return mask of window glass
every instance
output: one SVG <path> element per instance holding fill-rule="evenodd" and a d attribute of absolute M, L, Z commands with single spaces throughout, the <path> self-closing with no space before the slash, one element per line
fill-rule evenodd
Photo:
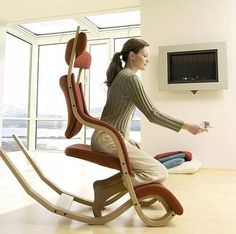
<path fill-rule="evenodd" d="M 66 119 L 67 115 L 66 105 L 63 93 L 59 85 L 59 80 L 61 76 L 67 74 L 68 67 L 64 59 L 65 55 L 66 44 L 58 44 L 54 45 L 45 45 L 39 47 L 39 63 L 38 86 L 38 105 L 37 118 L 45 118 L 56 119 L 61 118 Z"/>
<path fill-rule="evenodd" d="M 108 44 L 104 43 L 102 44 L 91 44 L 90 47 L 90 53 L 92 57 L 92 62 L 90 70 L 90 85 L 89 106 L 90 114 L 95 117 L 99 118 L 101 115 L 104 106 L 106 101 L 106 98 L 107 88 L 104 82 L 105 82 L 106 78 L 106 72 L 108 61 Z M 86 128 L 86 133 L 85 140 L 86 144 L 90 144 L 90 141 L 93 130 L 89 128 Z"/>
<path fill-rule="evenodd" d="M 86 19 L 87 19 L 95 25 L 96 25 L 97 28 L 101 29 L 112 28 L 127 27 L 136 26 L 140 26 L 140 11 L 130 11 L 128 12 L 121 12 L 106 14 L 95 15 L 91 16 L 87 16 Z"/>
<path fill-rule="evenodd" d="M 27 148 L 27 133 L 28 121 L 24 120 L 14 120 L 4 119 L 2 123 L 2 148 L 7 151 L 18 151 L 19 149 L 19 148 L 16 144 L 12 136 L 14 134 L 18 136 L 22 141 Z"/>
<path fill-rule="evenodd" d="M 20 27 L 36 35 L 43 35 L 59 33 L 66 33 L 75 31 L 78 25 L 78 23 L 72 19 L 60 19 L 62 20 L 45 21 L 18 25 Z"/>
<path fill-rule="evenodd" d="M 40 46 L 39 51 L 39 65 L 38 86 L 37 113 L 36 136 L 36 149 L 41 150 L 64 150 L 69 144 L 73 144 L 73 141 L 77 143 L 82 142 L 78 135 L 74 140 L 69 140 L 65 139 L 64 133 L 66 129 L 67 125 L 67 110 L 65 98 L 63 93 L 60 87 L 59 82 L 60 77 L 67 74 L 68 65 L 65 63 L 64 56 L 66 44 L 55 44 L 53 45 L 46 45 Z"/>
<path fill-rule="evenodd" d="M 135 113 L 134 111 L 134 116 L 131 123 L 130 133 L 129 137 L 131 137 L 129 138 L 137 142 L 141 142 L 141 125 L 140 123 L 141 113 L 136 107 Z"/>
<path fill-rule="evenodd" d="M 82 142 L 81 136 L 79 135 L 76 137 L 72 139 L 66 139 L 64 135 L 67 125 L 67 121 L 44 120 L 38 120 L 37 123 L 37 134 L 36 149 L 39 150 L 65 150 L 66 147 L 73 144 Z"/>
<path fill-rule="evenodd" d="M 28 116 L 28 107 L 29 85 L 30 64 L 31 52 L 31 45 L 28 43 L 18 38 L 7 33 L 6 38 L 6 49 L 5 72 L 3 100 L 3 116 L 6 117 L 20 117 L 20 118 Z"/>
<path fill-rule="evenodd" d="M 121 51 L 123 46 L 126 41 L 130 39 L 130 37 L 126 37 L 122 38 L 118 38 L 114 39 L 114 52 L 120 52 Z"/>
<path fill-rule="evenodd" d="M 108 64 L 108 45 L 106 44 L 93 44 L 95 45 L 90 45 L 90 53 L 92 57 L 92 62 L 90 70 L 90 111 L 91 115 L 95 116 L 96 117 L 100 117 L 104 106 L 106 101 L 106 96 L 107 88 L 105 83 L 104 83 L 106 79 L 106 72 Z"/>
<path fill-rule="evenodd" d="M 6 36 L 6 45 L 5 68 L 5 74 L 3 94 L 3 110 L 2 131 L 2 135 L 1 144 L 4 150 L 9 151 L 14 151 L 19 149 L 12 137 L 13 133 L 21 139 L 27 148 L 28 140 L 27 142 L 28 122 L 28 108 L 29 86 L 30 67 L 31 51 L 31 44 L 28 43 L 12 35 L 7 33 Z"/>

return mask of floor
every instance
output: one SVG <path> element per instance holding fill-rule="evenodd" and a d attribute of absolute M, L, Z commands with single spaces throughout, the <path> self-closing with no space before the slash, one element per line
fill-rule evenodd
<path fill-rule="evenodd" d="M 27 234 L 31 233 L 50 234 L 70 234 L 74 233 L 87 234 L 113 234 L 121 234 L 125 233 L 134 234 L 149 234 L 153 233 L 168 234 L 172 233 L 177 234 L 232 234 L 236 233 L 236 204 L 235 200 L 236 188 L 236 170 L 228 170 L 200 169 L 196 174 L 171 174 L 168 180 L 165 184 L 175 195 L 179 200 L 183 206 L 185 211 L 183 215 L 174 217 L 166 227 L 149 227 L 145 226 L 136 214 L 133 208 L 131 208 L 115 220 L 105 225 L 89 225 L 58 216 L 50 212 L 43 207 L 28 196 L 11 173 L 11 172 L 0 159 L 0 233 L 7 234 Z M 34 153 L 33 156 L 47 176 L 64 189 L 92 199 L 93 195 L 91 184 L 94 180 L 104 178 L 115 173 L 115 171 L 102 168 L 102 167 L 64 156 L 60 153 L 56 154 L 48 153 L 49 154 Z M 49 199 L 54 200 L 55 194 L 43 184 L 24 160 L 22 153 L 18 152 L 9 155 L 29 182 L 35 189 Z"/>

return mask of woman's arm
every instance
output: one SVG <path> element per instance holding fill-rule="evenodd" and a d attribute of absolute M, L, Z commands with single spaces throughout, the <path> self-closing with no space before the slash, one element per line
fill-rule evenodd
<path fill-rule="evenodd" d="M 127 77 L 126 82 L 124 87 L 123 85 L 123 90 L 126 96 L 128 96 L 136 106 L 146 117 L 150 122 L 173 130 L 178 132 L 183 126 L 184 122 L 161 112 L 155 107 L 150 99 L 146 93 L 141 82 L 136 75 L 132 75 L 132 76 Z"/>
<path fill-rule="evenodd" d="M 130 97 L 130 98 L 139 109 L 147 118 L 150 122 L 157 124 L 161 126 L 169 128 L 175 131 L 179 131 L 181 129 L 187 130 L 190 133 L 194 135 L 207 131 L 207 129 L 203 128 L 196 124 L 185 123 L 185 122 L 177 119 L 161 112 L 157 110 L 146 93 L 140 80 L 134 75 L 134 76 L 130 77 L 125 88 L 126 95 Z"/>

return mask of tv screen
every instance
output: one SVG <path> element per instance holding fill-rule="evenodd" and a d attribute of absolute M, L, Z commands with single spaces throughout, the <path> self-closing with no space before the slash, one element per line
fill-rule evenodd
<path fill-rule="evenodd" d="M 217 52 L 216 48 L 211 50 L 198 50 L 194 51 L 172 52 L 168 52 L 167 54 L 168 84 L 193 83 L 214 82 L 218 82 L 218 69 Z"/>

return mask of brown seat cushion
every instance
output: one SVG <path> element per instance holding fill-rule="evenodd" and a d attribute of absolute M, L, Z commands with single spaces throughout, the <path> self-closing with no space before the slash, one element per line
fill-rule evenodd
<path fill-rule="evenodd" d="M 150 195 L 157 195 L 163 198 L 174 212 L 178 215 L 182 215 L 183 213 L 183 208 L 179 201 L 177 199 L 163 184 L 153 183 L 154 184 L 149 184 L 140 186 L 135 188 L 135 192 L 138 199 L 140 199 L 146 197 Z"/>
<path fill-rule="evenodd" d="M 75 145 L 68 146 L 65 150 L 65 155 L 73 157 L 78 158 L 95 163 L 99 165 L 104 166 L 110 168 L 116 169 L 120 171 L 121 171 L 121 167 L 120 165 L 119 158 L 115 156 L 105 153 L 97 152 L 92 150 L 90 145 L 82 144 L 73 144 Z"/>

